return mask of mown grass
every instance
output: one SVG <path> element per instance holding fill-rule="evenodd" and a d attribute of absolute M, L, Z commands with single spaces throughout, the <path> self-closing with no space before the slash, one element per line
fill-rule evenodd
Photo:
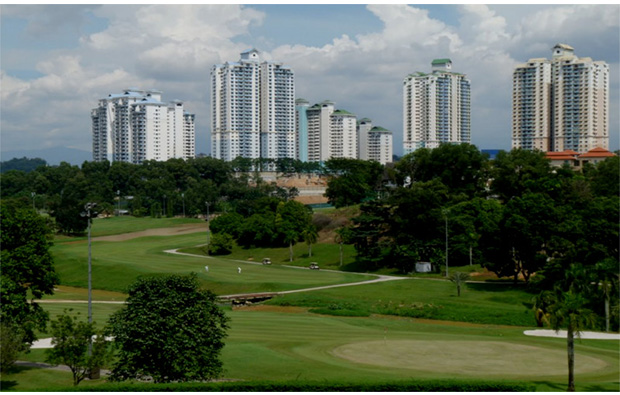
<path fill-rule="evenodd" d="M 321 243 L 312 245 L 311 257 L 309 254 L 308 245 L 304 243 L 298 243 L 293 246 L 293 261 L 290 263 L 288 247 L 273 248 L 254 248 L 246 249 L 235 245 L 231 254 L 218 256 L 224 259 L 233 259 L 252 262 L 262 262 L 262 258 L 270 258 L 273 265 L 288 265 L 293 266 L 308 267 L 311 262 L 317 262 L 321 268 L 330 269 L 340 269 L 339 247 L 337 244 L 329 243 Z M 354 263 L 355 251 L 353 245 L 343 245 L 343 267 Z M 184 252 L 200 255 L 205 255 L 204 247 L 193 247 L 180 250 Z"/>
<path fill-rule="evenodd" d="M 562 391 L 566 389 L 565 358 L 566 341 L 562 339 L 528 337 L 523 335 L 524 327 L 508 327 L 493 325 L 456 324 L 407 318 L 371 316 L 367 318 L 318 315 L 282 307 L 257 306 L 226 311 L 230 318 L 230 329 L 222 355 L 225 370 L 224 379 L 250 381 L 259 380 L 340 382 L 345 381 L 358 383 L 385 382 L 408 379 L 499 380 L 518 381 L 535 384 L 538 391 Z M 343 345 L 367 342 L 389 343 L 393 341 L 412 341 L 433 342 L 449 347 L 453 344 L 464 343 L 497 345 L 500 350 L 502 344 L 528 347 L 532 354 L 504 355 L 505 372 L 489 376 L 484 368 L 472 373 L 469 368 L 468 352 L 462 352 L 462 369 L 443 369 L 439 355 L 429 356 L 423 371 L 404 366 L 398 368 L 354 361 L 337 356 L 333 351 Z M 577 390 L 617 391 L 619 362 L 618 341 L 579 340 L 576 345 L 577 367 L 584 358 L 597 358 L 608 365 L 595 372 L 576 374 Z M 40 388 L 52 389 L 71 385 L 70 375 L 64 374 L 42 377 L 41 372 L 30 369 L 3 375 L 2 382 L 17 382 L 9 389 L 22 391 Z M 526 375 L 511 367 L 520 364 L 540 365 L 535 375 Z M 541 365 L 539 356 L 552 353 L 556 356 L 552 365 Z M 96 385 L 98 382 L 85 382 L 79 385 Z M 384 347 L 379 347 L 373 352 L 382 353 Z M 37 380 L 37 387 L 32 386 L 32 380 Z M 416 350 L 401 350 L 406 353 Z M 484 363 L 476 359 L 477 364 Z"/>
<path fill-rule="evenodd" d="M 458 298 L 455 284 L 445 280 L 421 279 L 402 280 L 334 289 L 321 290 L 305 293 L 282 295 L 266 302 L 273 305 L 310 307 L 323 314 L 345 315 L 348 310 L 357 316 L 362 315 L 379 314 L 431 319 L 501 325 L 514 325 L 531 326 L 535 325 L 534 315 L 530 308 L 532 295 L 524 291 L 524 287 L 507 284 L 467 284 Z"/>
<path fill-rule="evenodd" d="M 388 282 L 284 295 L 274 299 L 267 305 L 232 310 L 226 307 L 231 326 L 222 355 L 226 378 L 236 380 L 293 380 L 371 382 L 410 379 L 487 379 L 484 369 L 473 373 L 446 371 L 440 364 L 431 370 L 420 371 L 403 366 L 396 368 L 356 362 L 336 356 L 333 349 L 348 344 L 362 342 L 402 340 L 431 341 L 449 344 L 462 341 L 507 343 L 535 347 L 524 363 L 536 363 L 537 356 L 550 351 L 565 354 L 565 339 L 524 337 L 523 330 L 534 326 L 533 316 L 527 305 L 531 296 L 520 287 L 507 284 L 469 284 L 458 298 L 455 285 L 445 280 L 408 279 Z M 163 253 L 165 249 L 195 246 L 204 242 L 204 234 L 168 237 L 152 237 L 116 242 L 93 242 L 93 279 L 95 299 L 114 300 L 138 275 L 197 272 L 202 285 L 220 294 L 295 289 L 368 279 L 368 276 L 291 268 L 285 267 L 289 249 L 283 249 L 284 263 L 273 250 L 252 252 L 260 259 L 270 257 L 275 263 L 270 266 L 248 264 L 247 258 L 237 256 L 238 260 L 176 256 Z M 581 356 L 600 358 L 608 366 L 594 373 L 576 374 L 577 391 L 619 391 L 619 354 L 618 341 L 578 340 L 576 347 L 578 364 Z M 57 243 L 52 249 L 63 286 L 63 299 L 84 299 L 87 280 L 87 243 L 73 243 Z M 31 391 L 43 388 L 47 390 L 66 388 L 71 384 L 71 373 L 44 369 L 21 368 L 16 371 L 2 374 L 2 390 Z M 566 387 L 566 374 L 548 374 L 542 365 L 539 373 L 534 377 L 509 369 L 502 378 L 536 384 L 537 391 L 563 391 Z M 98 327 L 104 325 L 110 314 L 123 306 L 110 304 L 93 304 L 93 314 Z M 41 304 L 53 318 L 69 306 L 86 317 L 86 304 L 65 303 Z M 23 359 L 44 361 L 43 350 L 34 350 Z M 326 262 L 338 262 L 337 245 L 331 244 L 337 249 L 327 253 Z M 103 380 L 81 382 L 82 387 L 102 384 Z M 300 243 L 298 259 L 302 259 L 308 247 Z M 510 366 L 512 355 L 505 355 L 506 363 Z M 307 261 L 319 261 L 322 267 L 328 265 L 317 258 Z M 565 356 L 556 363 L 566 366 Z M 237 274 L 237 267 L 242 267 L 242 275 Z M 209 264 L 209 274 L 203 269 Z"/>
<path fill-rule="evenodd" d="M 173 255 L 163 251 L 178 248 L 195 246 L 204 242 L 204 235 L 200 233 L 183 235 L 146 237 L 117 242 L 92 241 L 92 279 L 93 289 L 122 292 L 141 275 L 184 274 L 195 272 L 203 286 L 219 295 L 258 292 L 272 292 L 367 280 L 368 276 L 350 273 L 342 273 L 292 268 L 276 265 L 266 266 L 240 261 L 210 257 L 194 257 Z M 82 242 L 73 243 L 57 243 L 51 250 L 54 257 L 56 270 L 60 276 L 60 285 L 87 288 L 88 260 L 88 245 Z M 237 267 L 242 267 L 242 274 L 238 273 Z M 204 268 L 209 265 L 209 274 Z"/>
<path fill-rule="evenodd" d="M 99 218 L 93 219 L 91 230 L 91 237 L 107 236 L 142 231 L 152 229 L 167 228 L 185 225 L 186 224 L 195 224 L 204 223 L 204 220 L 193 218 L 159 218 L 143 217 L 141 218 L 129 216 L 121 216 L 119 217 Z M 56 236 L 58 242 L 84 239 L 87 235 L 85 234 L 78 237 Z"/>

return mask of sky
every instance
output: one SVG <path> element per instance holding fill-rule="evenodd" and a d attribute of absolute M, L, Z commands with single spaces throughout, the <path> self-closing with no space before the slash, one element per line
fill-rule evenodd
<path fill-rule="evenodd" d="M 574 4 L 521 5 L 443 4 L 346 4 L 338 5 L 316 4 L 224 4 L 160 5 L 156 4 L 4 5 L 0 6 L 0 151 L 37 150 L 60 146 L 90 151 L 92 146 L 90 113 L 100 99 L 129 88 L 162 90 L 162 101 L 182 100 L 187 111 L 196 114 L 196 153 L 210 153 L 210 69 L 215 64 L 238 61 L 241 52 L 254 47 L 261 52 L 261 59 L 282 63 L 292 68 L 295 74 L 297 98 L 304 98 L 312 104 L 327 100 L 334 101 L 336 107 L 353 113 L 393 132 L 395 154 L 402 155 L 402 83 L 407 75 L 418 71 L 430 72 L 432 59 L 451 58 L 453 71 L 465 74 L 471 81 L 471 115 L 472 143 L 483 149 L 510 149 L 512 74 L 515 67 L 531 58 L 550 58 L 552 46 L 559 43 L 571 45 L 577 56 L 606 61 L 610 67 L 610 150 L 619 149 L 620 119 L 620 4 L 583 5 Z"/>

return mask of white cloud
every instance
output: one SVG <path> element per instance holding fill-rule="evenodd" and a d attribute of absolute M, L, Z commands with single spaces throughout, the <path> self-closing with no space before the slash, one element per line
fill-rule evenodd
<path fill-rule="evenodd" d="M 286 63 L 295 70 L 297 96 L 316 102 L 327 99 L 361 117 L 366 117 L 394 132 L 396 154 L 402 151 L 402 79 L 413 71 L 428 71 L 434 58 L 452 58 L 454 70 L 466 74 L 472 82 L 472 126 L 474 143 L 484 148 L 509 148 L 511 76 L 514 66 L 532 57 L 549 57 L 551 47 L 559 41 L 572 45 L 578 55 L 608 61 L 612 69 L 612 108 L 618 108 L 619 6 L 501 6 L 469 5 L 459 6 L 459 23 L 447 24 L 417 6 L 372 4 L 366 8 L 384 24 L 378 31 L 355 35 L 340 34 L 321 47 L 307 46 L 302 42 L 279 46 L 262 55 L 264 59 Z M 213 64 L 238 60 L 240 51 L 271 41 L 268 36 L 251 37 L 251 28 L 268 22 L 267 16 L 249 6 L 233 5 L 106 5 L 86 8 L 68 8 L 2 7 L 2 17 L 24 17 L 30 26 L 38 23 L 51 27 L 62 9 L 71 17 L 64 22 L 66 26 L 85 25 L 88 13 L 109 23 L 98 32 L 87 34 L 79 33 L 75 48 L 56 48 L 52 50 L 16 48 L 2 51 L 2 150 L 36 148 L 34 144 L 71 145 L 90 150 L 90 110 L 96 106 L 98 99 L 131 86 L 163 90 L 165 100 L 179 99 L 197 116 L 198 152 L 207 152 L 209 124 L 209 72 Z M 31 80 L 22 80 L 6 73 L 6 68 L 17 69 L 21 65 L 24 69 L 37 70 L 44 75 Z M 618 116 L 614 111 L 611 134 L 618 133 Z"/>

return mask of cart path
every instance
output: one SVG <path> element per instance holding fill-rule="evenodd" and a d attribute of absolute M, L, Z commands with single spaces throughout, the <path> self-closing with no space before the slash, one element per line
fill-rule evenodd
<path fill-rule="evenodd" d="M 292 290 L 275 292 L 261 292 L 227 295 L 221 295 L 220 298 L 236 298 L 258 296 L 269 294 L 270 295 L 280 295 L 303 292 L 350 286 L 364 285 L 374 283 L 398 280 L 410 280 L 413 278 L 363 273 L 347 272 L 345 273 L 358 274 L 375 278 L 369 280 L 357 282 L 330 285 Z M 163 251 L 166 253 L 193 257 L 195 258 L 214 259 L 214 257 L 180 252 L 176 249 Z M 245 264 L 260 265 L 262 266 L 262 263 L 249 261 L 230 259 L 231 262 L 236 262 Z M 282 265 L 282 266 L 295 269 L 304 270 L 310 270 L 309 268 L 303 267 L 287 265 Z M 325 269 L 320 269 L 323 271 L 339 273 L 343 273 L 341 271 Z"/>

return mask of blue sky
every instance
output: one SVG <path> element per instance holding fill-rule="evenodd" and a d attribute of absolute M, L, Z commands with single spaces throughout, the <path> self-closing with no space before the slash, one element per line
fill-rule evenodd
<path fill-rule="evenodd" d="M 573 46 L 577 56 L 606 61 L 610 66 L 610 123 L 611 149 L 619 149 L 619 119 L 620 5 L 439 5 L 378 5 L 253 5 L 192 5 L 106 4 L 102 5 L 0 5 L 1 151 L 10 151 L 64 146 L 91 151 L 90 110 L 97 106 L 97 100 L 130 87 L 162 90 L 164 101 L 183 100 L 187 110 L 196 114 L 197 152 L 209 153 L 209 72 L 213 64 L 239 60 L 240 51 L 257 47 L 263 59 L 285 63 L 296 72 L 296 95 L 314 103 L 329 99 L 337 106 L 394 132 L 394 153 L 402 154 L 402 81 L 410 73 L 429 70 L 434 58 L 452 58 L 454 71 L 466 74 L 472 83 L 472 142 L 481 148 L 510 149 L 511 95 L 511 75 L 515 66 L 535 57 L 550 58 L 553 45 L 563 43 Z"/>

